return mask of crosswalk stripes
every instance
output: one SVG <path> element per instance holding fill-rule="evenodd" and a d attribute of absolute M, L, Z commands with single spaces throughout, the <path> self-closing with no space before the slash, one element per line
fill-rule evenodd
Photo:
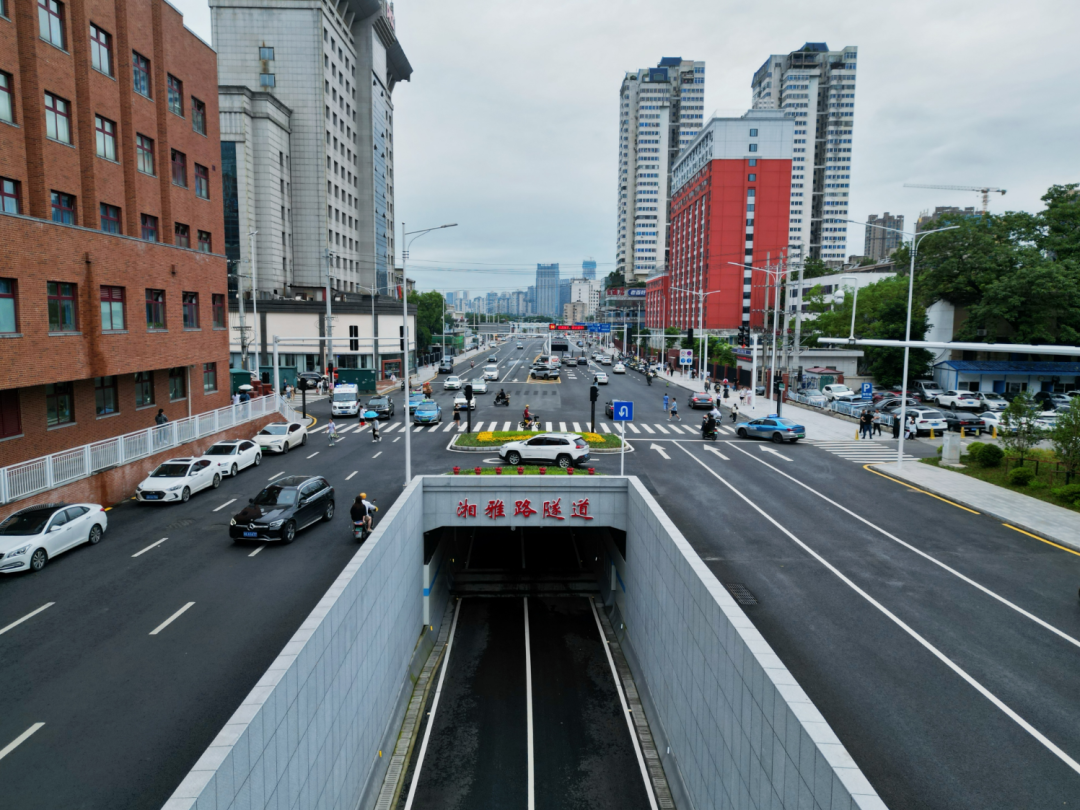
<path fill-rule="evenodd" d="M 550 422 L 549 422 L 547 423 L 546 424 L 546 431 L 549 432 L 554 432 L 554 423 Z"/>
<path fill-rule="evenodd" d="M 633 433 L 638 434 L 641 432 L 636 426 L 631 423 L 626 423 L 626 427 L 628 427 Z"/>
<path fill-rule="evenodd" d="M 611 431 L 607 425 L 606 423 L 601 423 L 601 428 L 604 433 L 611 433 Z"/>
<path fill-rule="evenodd" d="M 466 429 L 467 425 L 465 421 L 461 421 L 458 426 L 458 432 L 462 432 Z"/>
<path fill-rule="evenodd" d="M 581 429 L 579 423 L 575 422 L 573 423 L 572 424 L 574 433 L 575 432 L 581 432 Z"/>
<path fill-rule="evenodd" d="M 847 460 L 860 464 L 881 463 L 896 461 L 897 457 L 896 449 L 885 444 L 871 440 L 823 440 L 805 439 L 806 443 L 824 450 Z M 917 458 L 908 454 L 903 455 L 904 460 L 916 461 Z"/>
<path fill-rule="evenodd" d="M 683 428 L 689 433 L 694 434 L 696 435 L 699 431 L 692 427 L 688 425 L 684 425 Z"/>
<path fill-rule="evenodd" d="M 646 424 L 642 423 L 641 427 L 648 433 L 651 434 L 655 434 L 655 431 Z"/>
<path fill-rule="evenodd" d="M 560 427 L 560 432 L 567 432 L 566 424 L 565 422 L 561 422 L 559 423 Z"/>
<path fill-rule="evenodd" d="M 443 429 L 443 432 L 448 432 L 454 428 L 454 424 L 452 421 L 448 421 L 446 425 Z"/>
<path fill-rule="evenodd" d="M 668 434 L 668 430 L 666 429 L 662 426 L 658 424 L 655 426 L 659 432 L 666 435 Z M 672 430 L 674 430 L 674 426 L 672 426 Z"/>
<path fill-rule="evenodd" d="M 504 423 L 503 428 L 502 427 L 503 432 L 509 432 L 511 428 L 511 422 L 508 421 Z"/>

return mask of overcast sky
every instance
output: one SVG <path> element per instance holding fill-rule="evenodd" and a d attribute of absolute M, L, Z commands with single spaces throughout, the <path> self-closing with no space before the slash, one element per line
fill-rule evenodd
<path fill-rule="evenodd" d="M 471 295 L 526 287 L 533 282 L 536 262 L 560 262 L 563 277 L 578 276 L 583 258 L 594 257 L 603 276 L 614 266 L 619 89 L 624 72 L 654 65 L 665 55 L 706 61 L 705 110 L 730 115 L 749 109 L 751 76 L 770 54 L 788 53 L 809 40 L 859 48 L 850 209 L 853 220 L 887 211 L 904 214 L 909 228 L 920 211 L 939 205 L 980 205 L 977 193 L 902 188 L 905 182 L 1006 187 L 1008 195 L 991 197 L 991 211 L 1041 209 L 1040 197 L 1051 184 L 1080 181 L 1080 107 L 1075 64 L 1075 35 L 1080 29 L 1080 4 L 1074 0 L 909 0 L 875 5 L 862 0 L 656 1 L 396 0 L 397 35 L 414 69 L 412 80 L 394 89 L 396 214 L 412 230 L 456 221 L 458 227 L 423 237 L 412 247 L 409 271 L 423 289 L 467 289 Z M 195 32 L 210 41 L 209 10 L 204 0 L 172 0 Z M 861 253 L 864 228 L 851 225 L 847 253 Z"/>

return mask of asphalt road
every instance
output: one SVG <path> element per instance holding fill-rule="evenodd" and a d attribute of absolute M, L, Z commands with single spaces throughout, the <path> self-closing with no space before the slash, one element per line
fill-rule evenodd
<path fill-rule="evenodd" d="M 606 369 L 612 382 L 600 388 L 596 428 L 613 430 L 601 407 L 606 399 L 632 399 L 637 411 L 625 472 L 641 477 L 721 582 L 745 584 L 760 603 L 745 610 L 823 713 L 889 807 L 942 808 L 1080 808 L 1080 696 L 1075 686 L 1080 664 L 1080 557 L 884 477 L 821 447 L 741 440 L 728 432 L 706 445 L 691 431 L 701 420 L 685 408 L 687 392 Z M 67 552 L 37 574 L 0 578 L 0 686 L 8 699 L 0 725 L 0 805 L 20 808 L 157 808 L 162 804 L 355 551 L 346 506 L 361 488 L 388 507 L 405 484 L 401 427 L 384 430 L 381 443 L 350 430 L 338 447 L 327 448 L 325 433 L 313 432 L 307 448 L 272 458 L 182 505 L 120 505 L 109 512 L 110 528 L 101 544 Z M 337 489 L 338 515 L 304 531 L 291 546 L 234 546 L 227 538 L 228 517 L 273 476 L 281 472 L 324 474 Z M 498 351 L 502 379 L 479 398 L 473 420 L 488 429 L 516 423 L 526 403 L 556 429 L 589 423 L 589 372 L 566 366 L 560 383 L 526 383 L 528 364 L 542 348 L 535 338 L 519 351 L 513 338 Z M 412 433 L 413 474 L 442 474 L 464 459 L 470 467 L 496 455 L 449 453 L 451 396 L 434 385 L 448 422 Z M 678 391 L 685 426 L 667 424 L 661 404 L 664 391 Z M 595 456 L 589 464 L 610 475 L 619 471 L 619 456 Z M 500 385 L 513 396 L 510 409 L 490 404 Z M 325 400 L 311 408 L 322 428 L 329 408 Z M 485 364 L 483 355 L 464 376 L 478 379 Z M 190 603 L 195 603 L 154 636 L 149 633 Z M 8 626 L 49 603 L 49 607 L 5 631 Z M 399 424 L 406 399 L 395 394 Z"/>

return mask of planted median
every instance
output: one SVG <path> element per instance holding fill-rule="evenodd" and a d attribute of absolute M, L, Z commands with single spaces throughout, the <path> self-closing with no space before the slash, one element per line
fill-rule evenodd
<path fill-rule="evenodd" d="M 508 442 L 526 440 L 538 435 L 534 432 L 514 431 L 484 431 L 476 433 L 457 433 L 455 447 L 497 447 Z M 614 434 L 585 433 L 573 433 L 581 437 L 594 449 L 620 449 L 620 438 Z"/>

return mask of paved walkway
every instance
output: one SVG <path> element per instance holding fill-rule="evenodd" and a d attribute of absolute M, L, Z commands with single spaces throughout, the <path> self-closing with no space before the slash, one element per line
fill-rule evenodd
<path fill-rule="evenodd" d="M 1080 513 L 1009 490 L 954 471 L 916 462 L 899 465 L 895 463 L 877 464 L 874 469 L 996 518 L 1010 525 L 1080 552 Z"/>

